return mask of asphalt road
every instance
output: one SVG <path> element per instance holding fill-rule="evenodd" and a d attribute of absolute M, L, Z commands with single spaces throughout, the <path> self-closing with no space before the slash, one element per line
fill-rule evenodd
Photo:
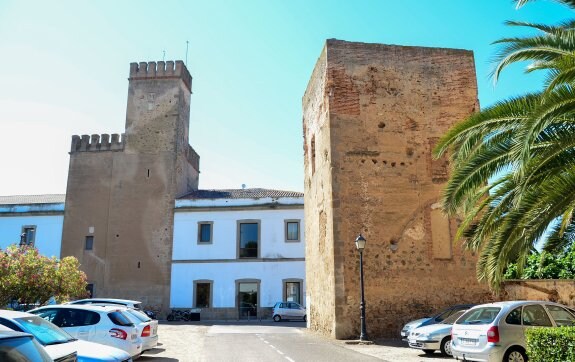
<path fill-rule="evenodd" d="M 342 341 L 337 341 L 314 334 L 306 330 L 304 322 L 246 322 L 226 322 L 216 323 L 194 322 L 183 323 L 177 322 L 160 322 L 158 331 L 160 346 L 138 358 L 138 362 L 159 362 L 232 361 L 236 362 L 261 361 L 299 362 L 304 361 L 331 361 L 336 362 L 351 361 L 434 362 L 444 360 L 453 360 L 442 357 L 438 354 L 430 358 L 419 351 L 408 348 L 398 341 L 380 342 L 374 345 L 350 345 Z"/>

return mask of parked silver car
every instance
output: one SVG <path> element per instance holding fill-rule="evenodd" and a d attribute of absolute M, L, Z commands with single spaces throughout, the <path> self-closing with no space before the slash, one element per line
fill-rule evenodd
<path fill-rule="evenodd" d="M 556 303 L 540 301 L 510 301 L 479 305 L 468 311 L 456 321 L 452 328 L 452 346 L 453 357 L 458 360 L 495 362 L 504 361 L 522 362 L 528 360 L 525 352 L 526 346 L 524 332 L 526 328 L 538 326 L 548 327 L 575 326 L 575 315 L 567 307 Z"/>
<path fill-rule="evenodd" d="M 293 302 L 278 302 L 274 305 L 273 314 L 272 314 L 274 322 L 278 322 L 282 320 L 293 319 L 300 319 L 306 322 L 306 308 L 297 303 Z"/>
<path fill-rule="evenodd" d="M 459 310 L 454 313 L 439 323 L 425 326 L 413 329 L 408 337 L 409 346 L 413 348 L 422 349 L 425 354 L 432 354 L 438 349 L 443 355 L 452 356 L 451 345 L 451 332 L 453 323 L 467 311 L 465 310 Z"/>
<path fill-rule="evenodd" d="M 406 341 L 411 331 L 412 330 L 419 327 L 440 323 L 454 313 L 460 310 L 466 310 L 475 305 L 473 304 L 463 304 L 461 305 L 454 305 L 442 310 L 434 315 L 426 317 L 411 321 L 409 323 L 405 324 L 401 331 L 401 336 L 402 340 Z"/>

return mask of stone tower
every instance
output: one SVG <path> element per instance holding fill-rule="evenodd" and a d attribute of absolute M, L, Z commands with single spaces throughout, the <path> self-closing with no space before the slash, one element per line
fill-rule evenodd
<path fill-rule="evenodd" d="M 174 206 L 176 197 L 197 189 L 199 173 L 199 157 L 188 143 L 190 97 L 192 78 L 182 61 L 131 63 L 130 71 L 125 133 L 121 138 L 116 134 L 110 135 L 72 136 L 61 256 L 71 255 L 78 258 L 94 289 L 94 296 L 124 298 L 140 300 L 147 305 L 169 308 L 169 298 Z"/>
<path fill-rule="evenodd" d="M 448 159 L 433 160 L 431 152 L 438 139 L 453 125 L 478 109 L 473 52 L 461 50 L 383 45 L 328 40 L 316 64 L 303 99 L 305 170 L 306 277 L 311 329 L 339 339 L 359 337 L 359 257 L 353 241 L 361 232 L 368 241 L 364 254 L 365 292 L 368 336 L 399 337 L 400 328 L 406 321 L 420 317 L 447 305 L 488 300 L 491 296 L 486 286 L 479 284 L 475 277 L 476 258 L 451 243 L 457 222 L 445 216 L 440 209 L 440 196 L 449 172 Z"/>

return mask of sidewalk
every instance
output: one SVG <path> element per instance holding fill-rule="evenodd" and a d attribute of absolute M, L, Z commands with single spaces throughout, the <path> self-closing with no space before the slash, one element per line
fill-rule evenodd
<path fill-rule="evenodd" d="M 432 355 L 426 355 L 420 350 L 408 347 L 407 343 L 397 339 L 376 339 L 373 344 L 350 344 L 345 341 L 336 341 L 344 347 L 360 353 L 372 356 L 388 362 L 425 362 L 448 361 L 454 361 L 452 357 L 443 356 L 438 352 Z"/>

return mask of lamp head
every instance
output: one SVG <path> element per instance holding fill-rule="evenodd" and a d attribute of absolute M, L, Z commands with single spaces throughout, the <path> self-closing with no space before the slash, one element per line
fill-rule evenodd
<path fill-rule="evenodd" d="M 366 243 L 366 239 L 360 234 L 359 235 L 355 241 L 356 247 L 359 251 L 363 251 L 363 250 L 365 247 Z"/>

